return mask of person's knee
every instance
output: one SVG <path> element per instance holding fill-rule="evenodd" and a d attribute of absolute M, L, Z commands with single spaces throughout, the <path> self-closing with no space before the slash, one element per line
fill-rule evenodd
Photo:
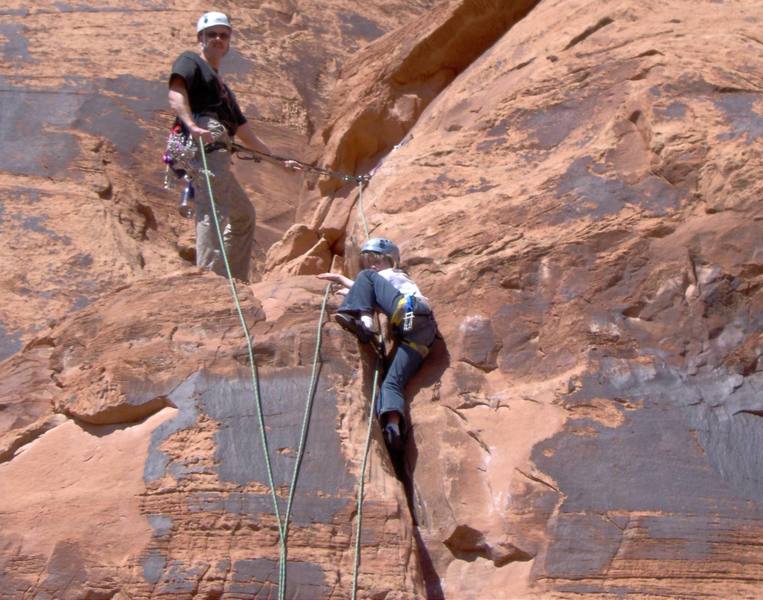
<path fill-rule="evenodd" d="M 356 280 L 361 279 L 361 278 L 366 279 L 373 280 L 374 277 L 379 275 L 377 272 L 371 269 L 363 269 L 357 274 Z"/>

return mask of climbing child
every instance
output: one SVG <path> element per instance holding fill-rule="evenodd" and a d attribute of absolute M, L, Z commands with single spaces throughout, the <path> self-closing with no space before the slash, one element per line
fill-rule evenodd
<path fill-rule="evenodd" d="M 437 327 L 432 310 L 416 284 L 399 268 L 400 256 L 398 247 L 387 238 L 371 238 L 361 246 L 360 262 L 362 268 L 355 281 L 339 274 L 322 273 L 318 277 L 344 286 L 349 289 L 334 318 L 339 325 L 356 336 L 362 344 L 373 341 L 376 335 L 373 314 L 376 309 L 386 315 L 396 342 L 396 346 L 381 386 L 377 414 L 382 425 L 385 440 L 391 451 L 398 453 L 402 450 L 405 431 L 404 407 L 405 403 L 403 393 L 405 385 L 417 371 L 428 353 L 437 333 Z"/>

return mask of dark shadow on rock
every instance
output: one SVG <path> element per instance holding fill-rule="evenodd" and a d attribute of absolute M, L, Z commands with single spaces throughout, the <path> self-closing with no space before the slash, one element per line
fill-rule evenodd
<path fill-rule="evenodd" d="M 410 415 L 410 398 L 415 397 L 422 388 L 436 385 L 440 380 L 444 372 L 450 365 L 450 355 L 447 347 L 443 339 L 438 337 L 430 348 L 430 352 L 419 370 L 411 379 L 405 389 L 406 406 L 404 418 L 407 425 L 404 435 L 404 450 L 400 453 L 390 452 L 390 456 L 397 478 L 404 484 L 409 507 L 415 522 L 415 514 L 412 509 L 412 491 L 410 483 L 412 479 L 411 475 L 415 467 L 417 453 L 414 442 L 412 433 L 415 426 Z M 392 354 L 390 353 L 386 360 L 378 382 L 379 387 L 386 374 L 386 370 Z M 371 350 L 367 350 L 366 357 L 375 356 Z M 368 364 L 376 364 L 372 362 Z"/>
<path fill-rule="evenodd" d="M 440 380 L 444 372 L 450 367 L 451 361 L 450 353 L 444 338 L 437 337 L 430 348 L 429 354 L 423 363 L 420 369 L 411 380 L 407 387 L 410 397 L 415 396 L 422 388 L 431 386 L 437 384 Z"/>
<path fill-rule="evenodd" d="M 393 463 L 397 477 L 404 486 L 408 508 L 411 516 L 419 563 L 426 588 L 426 600 L 441 600 L 445 598 L 441 585 L 441 580 L 419 531 L 419 525 L 415 503 L 415 494 L 413 479 L 418 454 L 413 433 L 415 424 L 407 413 L 406 421 L 411 424 L 406 434 L 406 443 L 403 455 L 397 460 L 393 457 Z M 451 363 L 449 350 L 443 338 L 438 337 L 430 348 L 430 352 L 418 372 L 411 380 L 406 389 L 406 398 L 412 398 L 423 388 L 436 385 L 441 379 L 444 372 L 449 368 Z M 410 406 L 407 402 L 407 412 L 409 413 Z"/>
<path fill-rule="evenodd" d="M 438 337 L 430 348 L 430 352 L 416 375 L 411 379 L 406 388 L 406 398 L 412 398 L 423 388 L 433 386 L 439 383 L 445 371 L 450 367 L 451 361 L 450 353 L 444 339 Z M 410 416 L 410 403 L 406 403 L 406 420 L 410 425 L 406 434 L 405 463 L 405 476 L 399 478 L 405 483 L 409 507 L 413 506 L 412 474 L 415 470 L 418 452 L 415 446 L 413 432 L 415 425 Z M 411 511 L 415 521 L 415 513 Z"/>
<path fill-rule="evenodd" d="M 406 411 L 405 420 L 409 425 L 405 434 L 404 450 L 400 453 L 392 452 L 386 447 L 396 477 L 403 486 L 414 532 L 414 538 L 416 545 L 420 566 L 426 587 L 428 600 L 440 600 L 444 598 L 440 577 L 435 568 L 425 544 L 418 530 L 418 521 L 414 501 L 415 497 L 412 474 L 414 470 L 418 453 L 415 446 L 413 432 L 416 424 L 411 421 L 409 407 L 410 401 L 422 388 L 434 386 L 439 382 L 444 372 L 450 365 L 450 354 L 444 339 L 438 337 L 433 344 L 427 357 L 419 370 L 406 386 Z M 377 355 L 368 343 L 359 345 L 365 371 L 364 379 L 369 387 L 367 392 L 370 397 L 374 369 L 376 365 Z M 380 387 L 386 373 L 386 369 L 394 349 L 388 349 L 389 353 L 381 371 L 378 383 Z M 384 443 L 380 427 L 376 432 L 375 438 Z"/>
<path fill-rule="evenodd" d="M 440 576 L 436 571 L 426 546 L 418 530 L 418 521 L 415 506 L 412 474 L 414 470 L 418 453 L 415 445 L 413 433 L 415 426 L 410 417 L 409 405 L 411 398 L 416 396 L 421 389 L 436 385 L 451 362 L 450 354 L 444 339 L 438 337 L 430 348 L 430 352 L 419 370 L 411 379 L 406 387 L 406 410 L 405 421 L 409 424 L 405 433 L 404 449 L 401 453 L 392 452 L 386 447 L 396 477 L 403 486 L 414 532 L 414 538 L 416 545 L 420 566 L 426 587 L 428 600 L 439 600 L 444 599 Z M 374 370 L 376 366 L 377 356 L 370 344 L 359 344 L 364 372 L 363 378 L 368 387 L 366 393 L 370 396 Z M 378 380 L 379 388 L 383 381 L 389 361 L 395 348 L 387 348 L 388 353 Z M 379 422 L 374 438 L 384 444 Z"/>
<path fill-rule="evenodd" d="M 406 388 L 406 400 L 416 396 L 422 388 L 434 386 L 441 380 L 443 374 L 450 366 L 450 353 L 443 338 L 437 337 L 430 349 L 430 353 L 424 361 L 420 369 L 409 382 Z M 413 433 L 415 425 L 410 416 L 410 400 L 406 404 L 406 412 L 405 419 L 409 426 L 405 434 L 405 446 L 404 455 L 399 462 L 393 460 L 398 477 L 405 486 L 409 506 L 415 522 L 415 514 L 412 508 L 413 504 L 412 473 L 414 472 L 418 453 L 415 445 Z"/>
<path fill-rule="evenodd" d="M 65 410 L 64 414 L 90 434 L 99 437 L 107 436 L 115 431 L 125 429 L 142 423 L 155 414 L 168 407 L 177 408 L 174 403 L 162 394 L 145 402 L 133 404 L 127 403 L 117 406 L 111 407 L 93 415 L 80 414 L 75 411 Z"/>
<path fill-rule="evenodd" d="M 421 537 L 418 527 L 414 527 L 413 532 L 419 563 L 426 588 L 426 596 L 427 600 L 444 600 L 445 596 L 441 584 L 441 579 L 434 566 L 425 543 Z"/>

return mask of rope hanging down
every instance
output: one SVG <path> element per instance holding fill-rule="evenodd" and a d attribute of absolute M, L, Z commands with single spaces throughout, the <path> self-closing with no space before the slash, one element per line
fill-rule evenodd
<path fill-rule="evenodd" d="M 302 460 L 309 422 L 316 388 L 322 338 L 322 327 L 325 317 L 327 303 L 331 285 L 326 286 L 319 320 L 317 328 L 316 343 L 306 404 L 303 417 L 298 450 L 290 485 L 285 516 L 282 522 L 278 503 L 264 421 L 257 368 L 253 353 L 251 336 L 245 320 L 225 249 L 223 236 L 212 189 L 204 146 L 200 144 L 200 152 L 214 221 L 232 295 L 246 340 L 259 427 L 267 474 L 275 516 L 277 521 L 279 540 L 279 572 L 278 595 L 279 600 L 284 600 L 286 588 L 287 544 L 289 523 L 297 481 Z"/>
<path fill-rule="evenodd" d="M 382 358 L 377 356 L 373 379 L 371 399 L 369 410 L 367 432 L 363 453 L 359 478 L 356 506 L 357 521 L 356 526 L 351 596 L 351 600 L 356 600 L 361 551 L 362 511 L 364 495 L 365 475 L 367 464 L 367 460 L 372 434 L 373 418 L 375 414 L 377 388 L 382 369 Z M 365 213 L 362 194 L 364 181 L 358 181 L 358 208 L 360 219 L 363 225 L 366 241 L 369 237 L 369 230 Z"/>
<path fill-rule="evenodd" d="M 286 589 L 287 555 L 287 542 L 289 523 L 298 476 L 304 452 L 304 446 L 316 387 L 322 332 L 330 286 L 326 286 L 317 329 L 316 344 L 308 395 L 302 425 L 298 450 L 289 490 L 286 512 L 282 521 L 278 503 L 264 422 L 257 369 L 253 354 L 251 337 L 245 320 L 225 249 L 223 236 L 214 199 L 204 145 L 199 144 L 201 158 L 214 221 L 232 295 L 246 340 L 255 398 L 257 416 L 269 485 L 279 536 L 279 568 L 278 599 L 284 600 Z M 363 453 L 357 498 L 356 514 L 357 514 L 351 598 L 356 600 L 361 550 L 362 509 L 364 493 L 365 474 L 372 435 L 372 429 L 379 376 L 381 372 L 381 359 L 377 359 L 373 381 L 366 440 Z M 241 160 L 259 160 L 258 156 L 280 163 L 290 160 L 305 170 L 345 181 L 355 181 L 358 185 L 358 207 L 366 239 L 370 236 L 364 209 L 362 195 L 363 184 L 371 180 L 368 175 L 352 176 L 336 171 L 325 169 L 299 161 L 245 148 L 233 143 L 232 150 Z"/>
<path fill-rule="evenodd" d="M 361 540 L 362 510 L 364 495 L 364 483 L 367 460 L 372 434 L 373 417 L 375 413 L 375 409 L 378 381 L 380 373 L 380 359 L 377 359 L 377 365 L 374 374 L 372 389 L 371 402 L 369 410 L 366 441 L 364 447 L 356 504 L 356 509 L 357 517 L 353 569 L 353 574 L 351 596 L 351 600 L 356 600 L 361 550 Z"/>
<path fill-rule="evenodd" d="M 287 554 L 288 550 L 286 543 L 288 537 L 289 523 L 299 471 L 303 457 L 309 422 L 318 379 L 318 368 L 320 361 L 320 352 L 322 341 L 322 327 L 324 322 L 329 294 L 332 286 L 328 284 L 325 289 L 316 334 L 316 342 L 306 405 L 304 411 L 299 445 L 290 486 L 284 523 L 284 550 L 283 561 L 279 570 L 279 600 L 284 600 L 286 585 Z"/>

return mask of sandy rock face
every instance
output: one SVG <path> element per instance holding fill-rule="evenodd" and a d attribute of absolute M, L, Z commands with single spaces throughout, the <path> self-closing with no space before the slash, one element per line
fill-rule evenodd
<path fill-rule="evenodd" d="M 31 591 L 74 598 L 102 594 L 130 598 L 149 598 L 154 596 L 210 598 L 277 594 L 279 556 L 278 527 L 270 487 L 271 475 L 283 520 L 290 504 L 287 598 L 349 597 L 354 558 L 353 514 L 364 433 L 367 388 L 348 365 L 358 364 L 360 356 L 337 329 L 327 329 L 316 370 L 314 366 L 317 307 L 321 304 L 322 283 L 314 278 L 293 279 L 242 290 L 239 299 L 255 342 L 253 352 L 259 366 L 257 375 L 258 405 L 244 338 L 223 280 L 211 274 L 188 274 L 144 282 L 103 298 L 49 334 L 48 376 L 56 382 L 51 404 L 56 423 L 31 438 L 25 429 L 11 424 L 4 437 L 15 437 L 0 467 L 3 587 L 12 599 Z M 422 586 L 405 496 L 395 481 L 389 461 L 378 438 L 371 453 L 362 551 L 370 562 L 360 571 L 359 585 L 371 594 L 395 588 L 399 597 L 417 597 Z M 304 450 L 296 481 L 294 475 L 308 392 L 314 385 Z M 271 466 L 269 474 L 260 435 L 260 416 L 265 424 Z M 152 307 L 139 324 L 126 305 Z M 14 389 L 35 392 L 43 385 L 29 382 Z M 12 375 L 18 364 L 8 360 L 4 366 Z M 297 491 L 288 502 L 292 484 Z"/>
<path fill-rule="evenodd" d="M 160 128 L 133 138 L 134 124 L 102 130 L 104 115 L 130 114 L 143 125 L 161 108 L 165 67 L 184 42 L 156 57 L 150 45 L 134 51 L 130 68 L 104 64 L 99 94 L 92 75 L 95 53 L 72 63 L 69 80 L 50 78 L 22 90 L 31 62 L 53 63 L 54 47 L 41 32 L 54 9 L 14 9 L 15 24 L 4 29 L 5 77 L 16 108 L 1 130 L 15 149 L 3 185 L 4 291 L 0 393 L 0 589 L 11 598 L 266 598 L 278 595 L 278 526 L 259 432 L 263 415 L 279 514 L 285 515 L 313 367 L 323 287 L 311 274 L 342 262 L 351 276 L 365 228 L 399 242 L 406 268 L 431 300 L 443 336 L 407 389 L 412 426 L 403 467 L 395 473 L 376 427 L 372 430 L 362 527 L 359 596 L 365 598 L 758 597 L 760 571 L 763 316 L 761 214 L 760 6 L 748 3 L 562 0 L 516 3 L 462 1 L 370 7 L 348 19 L 344 4 L 263 3 L 242 13 L 242 30 L 255 41 L 237 54 L 232 85 L 254 107 L 281 150 L 304 150 L 310 137 L 324 165 L 356 174 L 375 169 L 360 202 L 357 186 L 305 177 L 303 182 L 268 166 L 245 183 L 275 195 L 260 204 L 261 282 L 237 288 L 259 376 L 253 383 L 245 338 L 225 280 L 185 266 L 190 238 L 175 213 L 143 152 Z M 356 504 L 375 357 L 333 324 L 324 325 L 313 406 L 290 519 L 286 598 L 345 598 L 351 595 Z M 113 50 L 127 45 L 112 33 L 121 14 L 105 6 L 71 19 L 66 51 L 88 35 Z M 44 102 L 38 87 L 54 90 L 54 119 L 25 135 L 41 143 L 22 153 L 21 106 Z M 135 11 L 131 21 L 158 36 L 168 27 L 151 11 Z M 323 58 L 322 67 L 303 59 L 308 50 Z M 256 73 L 267 73 L 269 89 L 255 83 Z M 96 220 L 101 236 L 83 235 Z"/>
<path fill-rule="evenodd" d="M 761 248 L 760 184 L 754 174 L 760 162 L 758 87 L 763 73 L 753 32 L 763 15 L 749 5 L 541 2 L 432 101 L 398 146 L 381 161 L 364 198 L 371 234 L 399 239 L 407 267 L 433 302 L 448 351 L 434 355 L 412 386 L 411 418 L 416 428 L 409 452 L 414 514 L 431 562 L 427 578 L 429 597 L 492 598 L 596 593 L 754 595 L 761 556 L 750 542 L 760 518 L 756 451 L 760 436 Z M 334 151 L 338 161 L 362 161 L 368 152 L 359 142 Z M 365 233 L 354 213 L 348 213 L 351 229 L 343 247 L 356 248 Z M 366 89 L 385 86 L 382 74 L 367 80 Z M 367 106 L 361 103 L 345 112 L 351 120 Z"/>
<path fill-rule="evenodd" d="M 0 174 L 3 282 L 0 315 L 0 358 L 4 361 L 0 405 L 1 504 L 0 597 L 18 598 L 29 594 L 71 598 L 221 597 L 276 593 L 278 556 L 277 536 L 258 444 L 246 347 L 224 279 L 194 273 L 192 228 L 176 214 L 177 192 L 164 192 L 161 153 L 171 119 L 166 108 L 166 75 L 177 53 L 195 46 L 194 23 L 208 5 L 178 6 L 146 2 L 73 6 L 44 3 L 8 5 L 0 34 L 4 96 L 0 130 L 5 155 Z M 307 140 L 321 119 L 340 64 L 361 46 L 430 8 L 428 0 L 358 6 L 337 2 L 270 2 L 230 7 L 238 37 L 223 71 L 256 129 L 277 153 L 311 160 Z M 325 362 L 315 401 L 325 425 L 313 418 L 304 469 L 312 473 L 308 504 L 293 503 L 288 597 L 348 597 L 351 583 L 354 502 L 368 393 L 345 365 L 359 363 L 355 351 L 337 360 L 337 372 Z M 299 435 L 303 397 L 309 380 L 321 286 L 291 283 L 282 291 L 259 299 L 246 288 L 239 291 L 247 323 L 270 329 L 285 315 L 272 338 L 258 330 L 255 343 L 268 426 L 275 427 L 274 470 L 279 501 L 284 511 Z M 400 597 L 414 597 L 421 585 L 404 497 L 376 443 L 371 456 L 363 553 L 383 552 L 373 570 L 363 563 L 358 584 L 365 590 L 397 589 Z M 268 247 L 294 224 L 303 178 L 272 165 L 241 162 L 235 166 L 256 205 L 258 216 L 256 262 L 262 267 Z M 301 259 L 293 273 L 324 271 L 332 257 L 318 239 L 311 259 Z M 295 334 L 300 313 L 307 338 Z"/>
<path fill-rule="evenodd" d="M 100 296 L 144 274 L 161 276 L 194 263 L 193 224 L 177 215 L 178 188 L 165 192 L 162 156 L 172 120 L 168 110 L 166 81 L 172 61 L 184 50 L 198 50 L 194 25 L 209 4 L 143 1 L 66 3 L 43 1 L 32 4 L 12 0 L 3 6 L 4 21 L 0 31 L 0 84 L 4 92 L 0 131 L 5 157 L 0 164 L 0 218 L 3 303 L 0 309 L 0 359 L 13 355 L 53 320 L 85 307 Z M 360 47 L 411 20 L 434 4 L 429 0 L 369 3 L 360 8 L 345 2 L 272 1 L 231 4 L 223 8 L 231 13 L 237 36 L 221 70 L 255 129 L 277 154 L 314 160 L 307 141 L 323 119 L 339 66 Z M 304 178 L 272 164 L 239 161 L 235 167 L 258 211 L 255 258 L 261 272 L 268 248 L 294 223 Z"/>

